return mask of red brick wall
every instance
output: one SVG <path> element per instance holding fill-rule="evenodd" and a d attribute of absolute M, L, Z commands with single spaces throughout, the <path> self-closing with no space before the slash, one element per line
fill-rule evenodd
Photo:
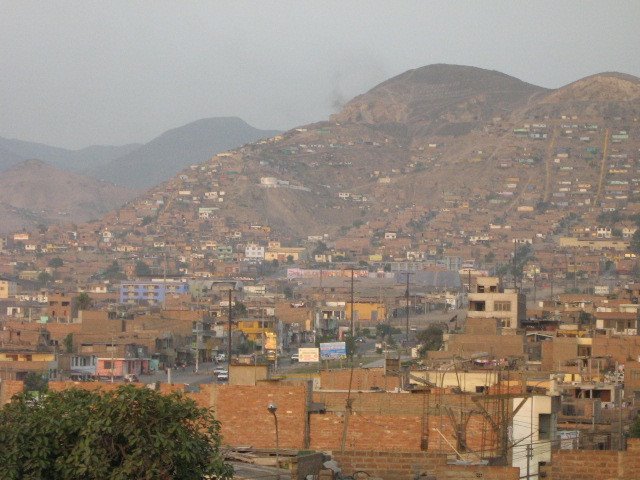
<path fill-rule="evenodd" d="M 367 451 L 346 451 L 342 453 L 334 451 L 332 456 L 339 464 L 344 473 L 351 474 L 356 471 L 365 471 L 374 477 L 378 477 L 384 480 L 412 480 L 422 473 L 434 474 L 439 479 L 461 480 L 481 478 L 485 480 L 519 480 L 519 469 L 512 467 L 480 466 L 459 466 L 446 464 L 446 456 L 423 453 Z"/>
<path fill-rule="evenodd" d="M 596 336 L 593 341 L 592 352 L 592 356 L 605 356 L 610 355 L 614 361 L 621 363 L 625 363 L 629 358 L 633 359 L 637 359 L 640 354 L 640 338 L 637 336 L 628 336 L 612 337 Z"/>
<path fill-rule="evenodd" d="M 352 390 L 369 390 L 373 387 L 378 387 L 387 390 L 393 390 L 399 386 L 399 378 L 396 376 L 384 376 L 384 368 L 374 368 L 370 369 L 353 369 Z M 350 377 L 351 373 L 349 369 L 344 370 L 321 371 L 321 388 L 324 390 L 348 390 Z"/>
<path fill-rule="evenodd" d="M 10 401 L 13 396 L 24 391 L 24 384 L 22 381 L 12 380 L 4 380 L 0 382 L 0 406 L 4 405 Z"/>
<path fill-rule="evenodd" d="M 345 447 L 351 450 L 364 450 L 373 447 L 390 451 L 420 451 L 422 423 L 421 418 L 416 416 L 397 416 L 369 414 L 352 414 L 349 419 Z M 343 434 L 344 416 L 332 414 L 319 415 L 313 414 L 311 418 L 311 448 L 317 450 L 331 450 L 340 449 Z"/>
<path fill-rule="evenodd" d="M 459 395 L 427 395 L 420 394 L 361 393 L 352 394 L 354 412 L 349 420 L 346 444 L 349 449 L 375 448 L 388 451 L 418 452 L 424 447 L 423 440 L 428 436 L 427 449 L 432 452 L 452 453 L 452 449 L 437 431 L 441 432 L 451 444 L 455 444 L 454 428 L 444 408 L 448 406 L 470 406 L 469 400 Z M 230 445 L 247 445 L 257 448 L 275 448 L 274 418 L 266 409 L 271 402 L 277 404 L 281 448 L 301 449 L 305 447 L 305 432 L 307 385 L 265 382 L 255 386 L 229 385 L 202 385 L 199 392 L 186 394 L 200 405 L 213 408 L 221 426 L 224 443 Z M 311 414 L 309 427 L 311 449 L 338 449 L 341 445 L 346 392 L 313 392 L 313 401 L 326 402 L 327 414 Z M 491 428 L 481 415 L 475 414 L 467 422 L 467 446 L 474 451 L 490 451 L 495 445 L 495 436 Z M 117 388 L 118 384 L 96 383 L 51 382 L 50 389 L 57 390 L 74 387 L 92 390 Z M 183 390 L 184 386 L 161 384 L 161 393 Z M 495 411 L 489 403 L 485 406 L 489 412 Z"/>
<path fill-rule="evenodd" d="M 640 476 L 640 439 L 628 439 L 627 451 L 560 451 L 553 453 L 550 469 L 552 480 L 599 480 L 603 479 L 612 480 L 637 480 Z"/>
<path fill-rule="evenodd" d="M 372 440 L 366 444 L 366 438 L 377 438 L 397 430 L 402 432 L 402 438 L 390 442 L 386 440 L 378 444 L 378 449 L 416 451 L 421 449 L 424 417 L 428 422 L 428 428 L 424 428 L 424 433 L 428 451 L 452 452 L 451 448 L 435 429 L 439 429 L 449 442 L 455 445 L 456 441 L 451 420 L 445 409 L 446 408 L 460 406 L 466 411 L 474 405 L 468 397 L 459 395 L 439 395 L 356 392 L 351 395 L 353 414 L 349 422 L 347 441 L 352 449 L 364 449 L 377 444 Z M 311 443 L 313 448 L 335 448 L 340 445 L 347 392 L 323 392 L 315 391 L 312 400 L 325 404 L 326 415 L 312 414 L 311 419 Z M 496 437 L 489 423 L 479 414 L 475 414 L 467 421 L 466 436 L 467 446 L 474 451 L 490 451 L 495 447 Z M 495 412 L 496 408 L 490 399 L 483 403 L 488 412 Z"/>
<path fill-rule="evenodd" d="M 275 448 L 275 434 L 274 419 L 267 409 L 268 405 L 273 402 L 278 406 L 277 413 L 279 428 L 279 444 L 281 448 L 304 449 L 304 440 L 306 409 L 306 385 L 277 384 L 268 383 L 255 386 L 227 385 L 216 386 L 214 391 L 216 417 L 221 423 L 224 443 L 230 445 L 249 445 L 256 448 Z"/>

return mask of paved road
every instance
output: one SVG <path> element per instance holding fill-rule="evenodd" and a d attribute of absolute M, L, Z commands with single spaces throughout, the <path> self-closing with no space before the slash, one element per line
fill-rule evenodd
<path fill-rule="evenodd" d="M 194 366 L 188 366 L 183 369 L 172 369 L 172 383 L 181 384 L 188 384 L 192 385 L 197 384 L 215 383 L 218 381 L 212 371 L 216 368 L 228 368 L 227 363 L 222 363 L 218 364 L 212 362 L 200 364 L 197 374 L 194 370 Z M 142 383 L 167 382 L 168 378 L 167 373 L 160 371 L 150 375 L 143 375 L 139 377 Z"/>
<path fill-rule="evenodd" d="M 272 479 L 290 480 L 291 478 L 290 470 L 267 466 L 262 466 L 238 462 L 230 462 L 234 469 L 234 478 L 243 479 L 261 479 L 265 480 Z"/>

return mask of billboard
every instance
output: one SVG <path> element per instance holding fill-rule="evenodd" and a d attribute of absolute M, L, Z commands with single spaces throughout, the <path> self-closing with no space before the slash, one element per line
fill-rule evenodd
<path fill-rule="evenodd" d="M 305 362 L 310 363 L 315 363 L 319 362 L 319 348 L 299 348 L 298 353 L 299 359 L 297 360 L 301 363 Z"/>
<path fill-rule="evenodd" d="M 335 359 L 346 358 L 346 342 L 330 342 L 328 343 L 320 343 L 320 356 L 322 360 Z"/>
<path fill-rule="evenodd" d="M 264 338 L 263 340 L 264 344 L 264 348 L 267 350 L 277 350 L 277 334 L 272 332 L 265 332 Z"/>

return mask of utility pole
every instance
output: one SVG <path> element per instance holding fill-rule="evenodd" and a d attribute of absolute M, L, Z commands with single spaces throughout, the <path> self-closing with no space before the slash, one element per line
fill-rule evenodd
<path fill-rule="evenodd" d="M 350 314 L 350 325 L 352 339 L 355 335 L 354 326 L 354 270 L 352 267 L 351 271 L 350 294 L 351 309 Z"/>
<path fill-rule="evenodd" d="M 113 383 L 114 383 L 114 361 L 115 363 L 114 354 L 114 338 L 112 335 L 111 350 L 111 377 L 110 382 Z"/>
<path fill-rule="evenodd" d="M 410 277 L 413 273 L 409 271 L 405 272 L 406 278 L 405 302 L 406 312 L 406 342 L 408 346 L 409 340 L 409 325 L 410 313 L 409 309 L 410 299 Z"/>
<path fill-rule="evenodd" d="M 515 237 L 513 240 L 514 245 L 513 262 L 513 279 L 514 289 L 517 289 L 517 277 L 516 273 L 517 267 L 517 243 Z"/>
<path fill-rule="evenodd" d="M 163 279 L 163 287 L 164 293 L 163 291 L 162 309 L 165 310 L 166 308 L 166 303 L 167 287 L 166 282 L 167 284 L 167 267 L 168 261 L 166 248 L 165 247 L 164 254 L 164 258 Z"/>
<path fill-rule="evenodd" d="M 196 327 L 195 350 L 195 373 L 199 373 L 199 348 L 201 335 L 201 331 L 203 327 L 202 321 L 197 321 L 196 323 Z"/>
<path fill-rule="evenodd" d="M 527 480 L 530 480 L 530 460 L 532 459 L 533 455 L 532 448 L 532 444 L 527 444 L 526 447 L 526 476 Z"/>
<path fill-rule="evenodd" d="M 227 359 L 228 365 L 230 368 L 231 360 L 232 338 L 231 336 L 232 330 L 232 289 L 229 289 L 228 294 L 228 336 L 227 355 Z M 228 375 L 230 369 L 228 367 Z"/>

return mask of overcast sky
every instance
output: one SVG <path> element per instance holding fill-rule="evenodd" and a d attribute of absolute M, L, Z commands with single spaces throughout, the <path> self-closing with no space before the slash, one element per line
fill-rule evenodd
<path fill-rule="evenodd" d="M 456 63 L 498 70 L 538 85 L 554 88 L 599 71 L 619 71 L 640 76 L 640 1 L 403 1 L 228 1 L 50 1 L 0 0 L 0 135 L 72 148 L 96 144 L 118 144 L 147 141 L 165 130 L 205 117 L 237 115 L 258 128 L 282 129 L 327 118 L 340 103 L 403 71 L 433 63 Z"/>

